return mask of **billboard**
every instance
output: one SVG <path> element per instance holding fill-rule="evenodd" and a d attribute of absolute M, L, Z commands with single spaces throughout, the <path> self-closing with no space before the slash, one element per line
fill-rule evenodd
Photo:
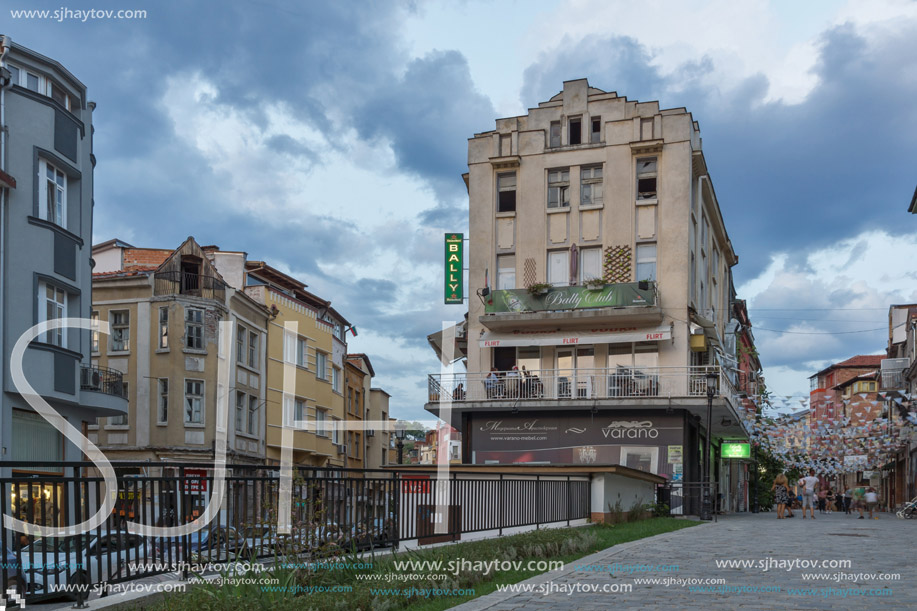
<path fill-rule="evenodd" d="M 444 304 L 462 304 L 464 300 L 463 271 L 463 233 L 446 233 L 445 238 L 445 281 Z"/>

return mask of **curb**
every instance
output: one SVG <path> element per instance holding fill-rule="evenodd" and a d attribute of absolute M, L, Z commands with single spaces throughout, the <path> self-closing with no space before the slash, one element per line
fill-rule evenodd
<path fill-rule="evenodd" d="M 682 536 L 688 532 L 697 532 L 691 529 L 702 528 L 708 528 L 717 526 L 717 521 L 716 522 L 702 523 L 698 526 L 686 528 L 639 539 L 625 543 L 617 544 L 576 560 L 576 564 L 599 564 L 601 560 L 605 560 L 649 541 Z M 523 593 L 503 591 L 505 592 L 493 592 L 451 608 L 451 611 L 483 611 Z M 544 573 L 517 583 L 535 585 L 549 582 L 576 572 L 574 564 L 561 571 Z"/>

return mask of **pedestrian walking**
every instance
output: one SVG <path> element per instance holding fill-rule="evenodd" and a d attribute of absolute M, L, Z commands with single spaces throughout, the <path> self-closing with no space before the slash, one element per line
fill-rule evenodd
<path fill-rule="evenodd" d="M 826 512 L 827 500 L 827 490 L 822 489 L 817 492 L 817 498 L 819 513 L 823 514 Z"/>
<path fill-rule="evenodd" d="M 877 515 L 874 516 L 874 513 L 877 513 L 878 496 L 875 488 L 869 487 L 864 494 L 867 510 L 868 510 L 870 519 L 878 519 Z"/>
<path fill-rule="evenodd" d="M 859 515 L 858 519 L 864 519 L 864 510 L 866 506 L 865 496 L 866 492 L 865 487 L 859 486 L 853 490 L 853 494 L 854 508 L 858 511 Z"/>
<path fill-rule="evenodd" d="M 844 511 L 845 515 L 851 515 L 852 499 L 853 491 L 848 485 L 843 495 Z"/>
<path fill-rule="evenodd" d="M 789 513 L 788 518 L 793 517 L 792 511 L 790 508 L 791 493 L 786 475 L 782 473 L 776 477 L 772 486 L 772 490 L 775 494 L 775 501 L 777 505 L 777 519 L 784 519 L 784 509 Z"/>
<path fill-rule="evenodd" d="M 815 519 L 814 510 L 815 512 L 815 496 L 819 483 L 818 479 L 815 475 L 815 470 L 813 468 L 809 470 L 809 475 L 799 480 L 798 484 L 802 489 L 802 518 L 806 519 L 806 510 L 808 507 L 812 519 Z"/>

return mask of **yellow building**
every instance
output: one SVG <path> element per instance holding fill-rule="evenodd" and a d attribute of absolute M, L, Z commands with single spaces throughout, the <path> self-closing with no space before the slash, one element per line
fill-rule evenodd
<path fill-rule="evenodd" d="M 345 432 L 341 424 L 345 418 L 344 383 L 344 363 L 346 351 L 345 330 L 350 324 L 331 307 L 330 303 L 305 290 L 305 284 L 260 261 L 247 261 L 244 267 L 245 293 L 272 313 L 268 325 L 266 438 L 268 463 L 280 464 L 284 425 L 296 429 L 292 433 L 293 465 L 345 466 Z M 290 399 L 285 403 L 283 399 L 285 383 L 289 384 Z M 285 368 L 293 374 L 293 382 L 284 381 Z"/>
<path fill-rule="evenodd" d="M 135 248 L 116 239 L 94 247 L 93 301 L 92 318 L 109 322 L 112 331 L 107 337 L 94 332 L 90 340 L 93 364 L 122 372 L 129 404 L 128 415 L 103 419 L 89 426 L 89 436 L 112 460 L 149 460 L 154 462 L 213 461 L 218 394 L 222 385 L 230 395 L 231 407 L 228 416 L 227 462 L 261 464 L 265 454 L 265 331 L 270 312 L 225 281 L 213 262 L 215 247 L 200 247 L 190 236 L 177 250 Z M 222 380 L 218 353 L 220 324 L 228 321 L 233 335 Z M 224 257 L 241 259 L 245 253 L 223 253 Z"/>

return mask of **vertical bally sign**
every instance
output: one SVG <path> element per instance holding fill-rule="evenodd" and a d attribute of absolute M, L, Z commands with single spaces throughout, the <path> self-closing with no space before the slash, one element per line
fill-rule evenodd
<path fill-rule="evenodd" d="M 445 304 L 462 304 L 464 299 L 463 282 L 463 234 L 457 233 L 446 233 L 445 238 Z"/>

